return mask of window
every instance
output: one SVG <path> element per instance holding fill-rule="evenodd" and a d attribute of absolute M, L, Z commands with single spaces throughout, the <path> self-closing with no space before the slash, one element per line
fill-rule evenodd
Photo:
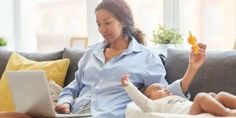
<path fill-rule="evenodd" d="M 236 1 L 234 0 L 180 0 L 180 13 L 181 29 L 183 33 L 184 31 L 184 37 L 187 37 L 189 29 L 196 36 L 198 40 L 204 42 L 208 45 L 208 49 L 212 49 L 231 50 L 233 49 L 235 40 L 236 40 Z"/>
<path fill-rule="evenodd" d="M 148 46 L 152 46 L 155 45 L 151 42 L 153 31 L 159 24 L 163 24 L 163 0 L 126 0 L 126 1 L 130 6 L 132 10 L 134 17 L 134 21 L 136 24 L 137 28 L 138 28 L 146 35 L 146 39 Z"/>
<path fill-rule="evenodd" d="M 37 23 L 37 29 L 36 33 L 37 37 L 37 51 L 46 51 L 61 50 L 65 47 L 70 47 L 71 41 L 71 37 L 87 37 L 87 15 L 86 0 L 56 0 L 58 1 L 46 2 L 39 2 L 36 6 L 36 13 L 34 13 L 38 15 L 36 17 Z"/>
<path fill-rule="evenodd" d="M 18 3 L 19 8 L 24 8 L 24 10 L 17 10 L 17 14 L 19 14 L 20 18 L 17 22 L 21 25 L 17 29 L 19 33 L 16 40 L 17 49 L 22 49 L 22 51 L 28 50 L 41 52 L 50 51 L 61 50 L 65 47 L 70 47 L 71 42 L 69 41 L 73 37 L 88 37 L 88 45 L 96 43 L 100 38 L 99 32 L 98 32 L 94 13 L 94 9 L 101 0 L 39 0 L 33 1 L 23 0 Z M 163 24 L 163 0 L 150 0 L 146 1 L 128 0 L 124 0 L 130 5 L 133 12 L 135 22 L 137 27 L 145 33 L 146 35 L 147 42 L 149 46 L 154 44 L 151 42 L 153 30 L 160 24 Z M 34 45 L 26 45 L 30 42 Z"/>

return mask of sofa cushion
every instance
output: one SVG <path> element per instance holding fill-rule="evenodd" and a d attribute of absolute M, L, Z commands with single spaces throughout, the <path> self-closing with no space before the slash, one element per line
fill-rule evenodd
<path fill-rule="evenodd" d="M 67 58 L 70 59 L 70 62 L 68 70 L 65 81 L 65 85 L 64 83 L 65 86 L 69 84 L 73 79 L 74 81 L 75 76 L 75 73 L 78 69 L 78 62 L 83 55 L 85 51 L 84 49 L 68 48 L 66 48 L 64 49 L 63 58 Z"/>
<path fill-rule="evenodd" d="M 45 61 L 54 60 L 61 59 L 63 54 L 63 51 L 57 51 L 55 52 L 39 53 L 33 53 L 29 52 L 31 53 L 27 52 L 29 53 L 26 52 L 22 53 L 24 52 L 20 52 L 18 53 L 29 59 L 36 61 Z M 4 71 L 9 58 L 12 51 L 2 50 L 0 48 L 0 68 L 1 66 L 0 71 L 0 79 Z"/>
<path fill-rule="evenodd" d="M 236 78 L 235 80 L 236 74 L 236 51 L 207 51 L 207 59 L 196 75 L 191 84 L 189 89 L 192 96 L 191 101 L 197 93 L 200 92 L 215 92 L 224 91 L 229 92 L 233 94 L 236 94 Z M 183 77 L 188 65 L 188 59 L 190 51 L 184 50 L 173 49 L 169 49 L 167 52 L 167 58 L 166 56 L 165 66 L 167 74 L 166 73 L 166 78 L 169 83 L 171 83 L 177 79 L 179 79 Z"/>
<path fill-rule="evenodd" d="M 6 73 L 7 71 L 24 70 L 44 70 L 46 74 L 48 79 L 54 80 L 58 85 L 62 86 L 64 85 L 64 81 L 68 67 L 69 63 L 69 59 L 64 59 L 52 61 L 48 61 L 38 62 L 27 59 L 24 57 L 16 53 L 12 53 L 7 64 L 6 68 L 0 81 L 0 111 L 15 111 L 12 99 L 12 95 L 9 88 L 8 83 L 8 81 Z"/>
<path fill-rule="evenodd" d="M 63 53 L 63 51 L 56 51 L 54 52 L 48 52 L 40 53 L 26 52 L 19 52 L 19 54 L 20 54 L 26 58 L 31 60 L 38 61 L 46 61 L 55 60 L 62 59 Z"/>

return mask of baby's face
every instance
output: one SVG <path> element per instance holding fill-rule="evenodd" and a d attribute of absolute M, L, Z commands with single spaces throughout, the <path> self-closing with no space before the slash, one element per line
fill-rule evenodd
<path fill-rule="evenodd" d="M 173 94 L 168 90 L 165 88 L 160 85 L 162 84 L 155 83 L 153 84 L 149 85 L 144 92 L 145 95 L 149 98 L 153 100 L 165 97 Z"/>

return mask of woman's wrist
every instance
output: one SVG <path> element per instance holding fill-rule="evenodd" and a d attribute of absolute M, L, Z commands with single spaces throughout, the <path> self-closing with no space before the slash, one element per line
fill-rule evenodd
<path fill-rule="evenodd" d="M 181 87 L 184 93 L 185 92 L 188 90 L 189 86 L 192 81 L 192 80 L 197 72 L 198 70 L 198 68 L 193 67 L 189 65 L 183 78 L 181 82 Z"/>
<path fill-rule="evenodd" d="M 198 71 L 200 67 L 192 66 L 194 65 L 189 64 L 187 69 L 192 71 L 196 71 L 197 72 Z"/>

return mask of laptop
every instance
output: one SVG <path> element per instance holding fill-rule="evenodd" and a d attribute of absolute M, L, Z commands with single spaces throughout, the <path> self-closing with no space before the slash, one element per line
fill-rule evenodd
<path fill-rule="evenodd" d="M 41 117 L 57 117 L 72 118 L 89 117 L 92 115 L 88 114 L 57 114 L 54 109 L 54 105 L 52 100 L 50 96 L 48 84 L 48 80 L 47 80 L 45 72 L 42 70 L 23 70 L 19 71 L 8 71 L 7 74 L 9 81 L 9 85 L 13 95 L 13 99 L 16 107 L 16 112 L 25 113 L 26 113 L 32 116 Z"/>

